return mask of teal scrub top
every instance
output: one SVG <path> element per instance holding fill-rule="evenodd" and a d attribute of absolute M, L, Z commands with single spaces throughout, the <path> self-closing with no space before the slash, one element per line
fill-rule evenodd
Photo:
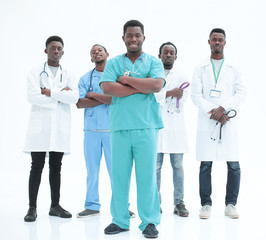
<path fill-rule="evenodd" d="M 107 104 L 101 104 L 91 108 L 85 108 L 84 111 L 84 131 L 91 130 L 108 130 L 110 129 L 109 122 L 109 105 Z M 79 90 L 79 98 L 85 98 L 87 94 L 90 90 L 89 91 L 90 85 L 90 81 L 91 83 L 92 91 L 98 93 L 102 93 L 102 91 L 99 85 L 101 77 L 101 75 L 96 69 L 90 71 L 85 74 L 80 78 L 78 86 Z"/>
<path fill-rule="evenodd" d="M 110 130 L 113 131 L 126 130 L 141 129 L 154 128 L 159 129 L 163 128 L 163 124 L 159 109 L 159 104 L 156 100 L 154 94 L 146 94 L 138 93 L 124 97 L 112 97 L 112 102 L 110 106 Z M 116 82 L 119 77 L 124 75 L 125 72 L 130 71 L 130 76 L 138 78 L 165 78 L 164 70 L 162 62 L 158 59 L 146 53 L 142 53 L 142 55 L 136 60 L 134 64 L 123 54 L 109 60 L 106 65 L 101 79 L 100 84 L 107 81 Z"/>

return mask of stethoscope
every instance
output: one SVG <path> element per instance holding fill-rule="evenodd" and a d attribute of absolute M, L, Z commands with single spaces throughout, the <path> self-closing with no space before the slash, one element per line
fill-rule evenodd
<path fill-rule="evenodd" d="M 126 54 L 124 54 L 123 59 L 124 67 L 125 73 L 124 71 L 124 76 L 129 76 L 130 74 L 130 73 L 139 75 L 139 74 L 138 72 L 141 67 L 143 63 L 143 57 L 142 59 L 143 52 L 135 61 L 132 68 L 132 71 L 127 71 L 125 61 Z M 135 62 L 139 59 L 141 59 L 141 63 L 137 70 L 136 71 L 134 70 L 135 64 Z"/>
<path fill-rule="evenodd" d="M 93 91 L 92 82 L 92 77 L 94 72 L 96 68 L 94 68 L 91 72 L 90 77 L 90 81 L 89 92 Z"/>
<path fill-rule="evenodd" d="M 189 86 L 191 84 L 188 82 L 184 82 L 178 87 L 183 90 Z M 176 109 L 179 114 L 180 112 L 180 107 L 179 109 L 180 104 L 180 102 L 179 104 L 180 100 L 178 97 L 176 100 Z M 171 111 L 170 108 L 172 101 L 173 97 L 171 97 L 170 103 L 168 107 L 167 112 L 173 114 L 174 110 Z"/>
<path fill-rule="evenodd" d="M 236 111 L 232 109 L 233 110 L 229 110 L 226 114 L 228 118 L 234 118 L 237 114 L 237 112 Z M 218 136 L 214 137 L 212 136 L 214 133 L 216 128 L 219 123 L 218 121 L 217 121 L 213 130 L 211 134 L 211 140 L 216 141 Z M 219 135 L 219 143 L 221 143 L 222 135 L 222 130 L 223 124 L 220 124 Z"/>
<path fill-rule="evenodd" d="M 42 75 L 43 74 L 45 74 L 47 78 L 49 78 L 49 74 L 46 72 L 46 64 L 47 64 L 45 61 L 44 65 L 43 70 L 40 74 L 40 78 Z M 59 65 L 61 71 L 60 78 L 60 82 L 62 82 L 62 68 L 60 64 Z"/>

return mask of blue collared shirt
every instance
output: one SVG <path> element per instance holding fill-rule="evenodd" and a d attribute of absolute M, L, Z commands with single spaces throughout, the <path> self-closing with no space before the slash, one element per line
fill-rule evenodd
<path fill-rule="evenodd" d="M 107 104 L 103 104 L 90 108 L 85 108 L 84 111 L 84 131 L 89 130 L 106 130 L 110 129 L 109 122 L 109 105 Z M 80 78 L 78 88 L 79 86 L 79 98 L 85 98 L 87 93 L 89 92 L 90 84 L 90 79 L 92 70 L 85 74 Z M 99 85 L 101 78 L 101 74 L 95 69 L 92 75 L 92 91 L 98 93 L 102 93 L 102 91 Z"/>

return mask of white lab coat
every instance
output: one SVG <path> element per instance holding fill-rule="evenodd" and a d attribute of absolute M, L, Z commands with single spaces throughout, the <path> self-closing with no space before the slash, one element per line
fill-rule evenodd
<path fill-rule="evenodd" d="M 179 100 L 179 106 L 180 112 L 177 111 L 176 106 L 176 98 L 170 97 L 166 98 L 166 93 L 167 91 L 180 86 L 183 82 L 187 82 L 187 77 L 183 73 L 179 72 L 174 73 L 171 69 L 166 78 L 166 84 L 164 88 L 160 92 L 155 94 L 156 99 L 160 104 L 160 110 L 162 117 L 164 128 L 159 130 L 158 141 L 158 146 L 157 153 L 184 153 L 188 151 L 188 145 L 184 115 L 184 103 L 187 97 L 188 93 L 188 88 L 184 89 L 183 97 Z"/>
<path fill-rule="evenodd" d="M 220 122 L 215 129 L 216 121 L 209 119 L 210 115 L 206 113 L 209 111 L 220 106 L 224 108 L 226 112 L 232 109 L 237 110 L 246 97 L 246 89 L 241 74 L 237 68 L 228 63 L 226 57 L 221 70 L 216 89 L 222 92 L 220 98 L 209 97 L 211 89 L 215 89 L 215 81 L 211 62 L 209 57 L 201 64 L 195 67 L 191 87 L 191 97 L 194 104 L 199 109 L 197 130 L 196 151 L 197 160 L 202 161 L 239 161 L 239 151 L 238 126 L 238 115 L 237 115 L 225 124 L 222 129 L 222 142 L 211 140 L 211 134 L 216 132 L 215 136 L 219 134 Z"/>
<path fill-rule="evenodd" d="M 40 73 L 44 70 L 44 63 L 29 71 L 28 78 L 27 91 L 28 101 L 32 104 L 31 109 L 25 143 L 24 152 L 47 152 L 51 151 L 62 152 L 66 154 L 70 153 L 70 143 L 71 121 L 70 104 L 74 104 L 77 103 L 79 94 L 78 91 L 78 80 L 68 70 L 58 68 L 55 78 L 54 77 L 47 63 L 45 69 L 49 77 L 43 73 L 40 77 Z M 51 97 L 46 96 L 41 94 L 41 86 L 51 90 Z M 68 86 L 71 90 L 67 91 L 62 89 Z M 62 73 L 62 82 L 60 82 L 61 76 Z"/>

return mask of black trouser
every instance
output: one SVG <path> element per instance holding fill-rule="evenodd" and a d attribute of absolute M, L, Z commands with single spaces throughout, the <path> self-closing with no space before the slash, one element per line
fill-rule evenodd
<path fill-rule="evenodd" d="M 42 171 L 45 163 L 45 158 L 46 152 L 31 152 L 32 161 L 31 165 L 31 169 L 29 179 L 29 203 L 30 207 L 35 207 L 38 205 L 36 204 L 38 192 L 41 180 Z M 49 152 L 49 178 L 51 193 L 51 206 L 53 207 L 59 205 L 60 193 L 61 171 L 62 160 L 64 153 L 62 152 Z"/>

